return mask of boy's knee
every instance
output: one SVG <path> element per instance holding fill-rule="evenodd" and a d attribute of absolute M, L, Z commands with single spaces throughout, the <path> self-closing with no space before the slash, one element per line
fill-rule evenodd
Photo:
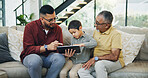
<path fill-rule="evenodd" d="M 60 78 L 65 78 L 67 76 L 67 72 L 65 70 L 61 70 L 60 74 Z"/>
<path fill-rule="evenodd" d="M 70 71 L 69 74 L 70 78 L 77 78 L 78 77 L 77 72 L 73 71 Z"/>

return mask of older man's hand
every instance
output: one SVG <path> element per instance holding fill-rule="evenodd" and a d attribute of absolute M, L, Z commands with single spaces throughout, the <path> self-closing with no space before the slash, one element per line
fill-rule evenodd
<path fill-rule="evenodd" d="M 90 68 L 95 62 L 95 59 L 93 58 L 91 58 L 87 63 L 83 64 L 82 68 L 85 68 L 85 70 Z"/>

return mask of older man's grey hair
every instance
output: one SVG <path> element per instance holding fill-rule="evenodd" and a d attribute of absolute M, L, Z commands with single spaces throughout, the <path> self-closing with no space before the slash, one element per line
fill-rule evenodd
<path fill-rule="evenodd" d="M 107 11 L 103 11 L 99 13 L 98 16 L 101 15 L 103 15 L 106 22 L 107 23 L 111 24 L 113 20 L 113 16 L 111 12 Z"/>

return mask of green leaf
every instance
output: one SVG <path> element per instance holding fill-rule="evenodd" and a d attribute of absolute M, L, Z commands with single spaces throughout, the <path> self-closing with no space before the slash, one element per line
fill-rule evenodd
<path fill-rule="evenodd" d="M 29 20 L 33 20 L 32 19 L 34 15 L 34 13 L 31 13 L 30 18 L 29 16 Z"/>

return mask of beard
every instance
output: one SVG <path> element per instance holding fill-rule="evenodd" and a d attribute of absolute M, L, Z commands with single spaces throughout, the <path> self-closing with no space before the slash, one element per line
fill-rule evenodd
<path fill-rule="evenodd" d="M 55 25 L 55 23 L 52 23 L 49 25 L 45 23 L 45 27 L 50 29 L 54 29 Z"/>

